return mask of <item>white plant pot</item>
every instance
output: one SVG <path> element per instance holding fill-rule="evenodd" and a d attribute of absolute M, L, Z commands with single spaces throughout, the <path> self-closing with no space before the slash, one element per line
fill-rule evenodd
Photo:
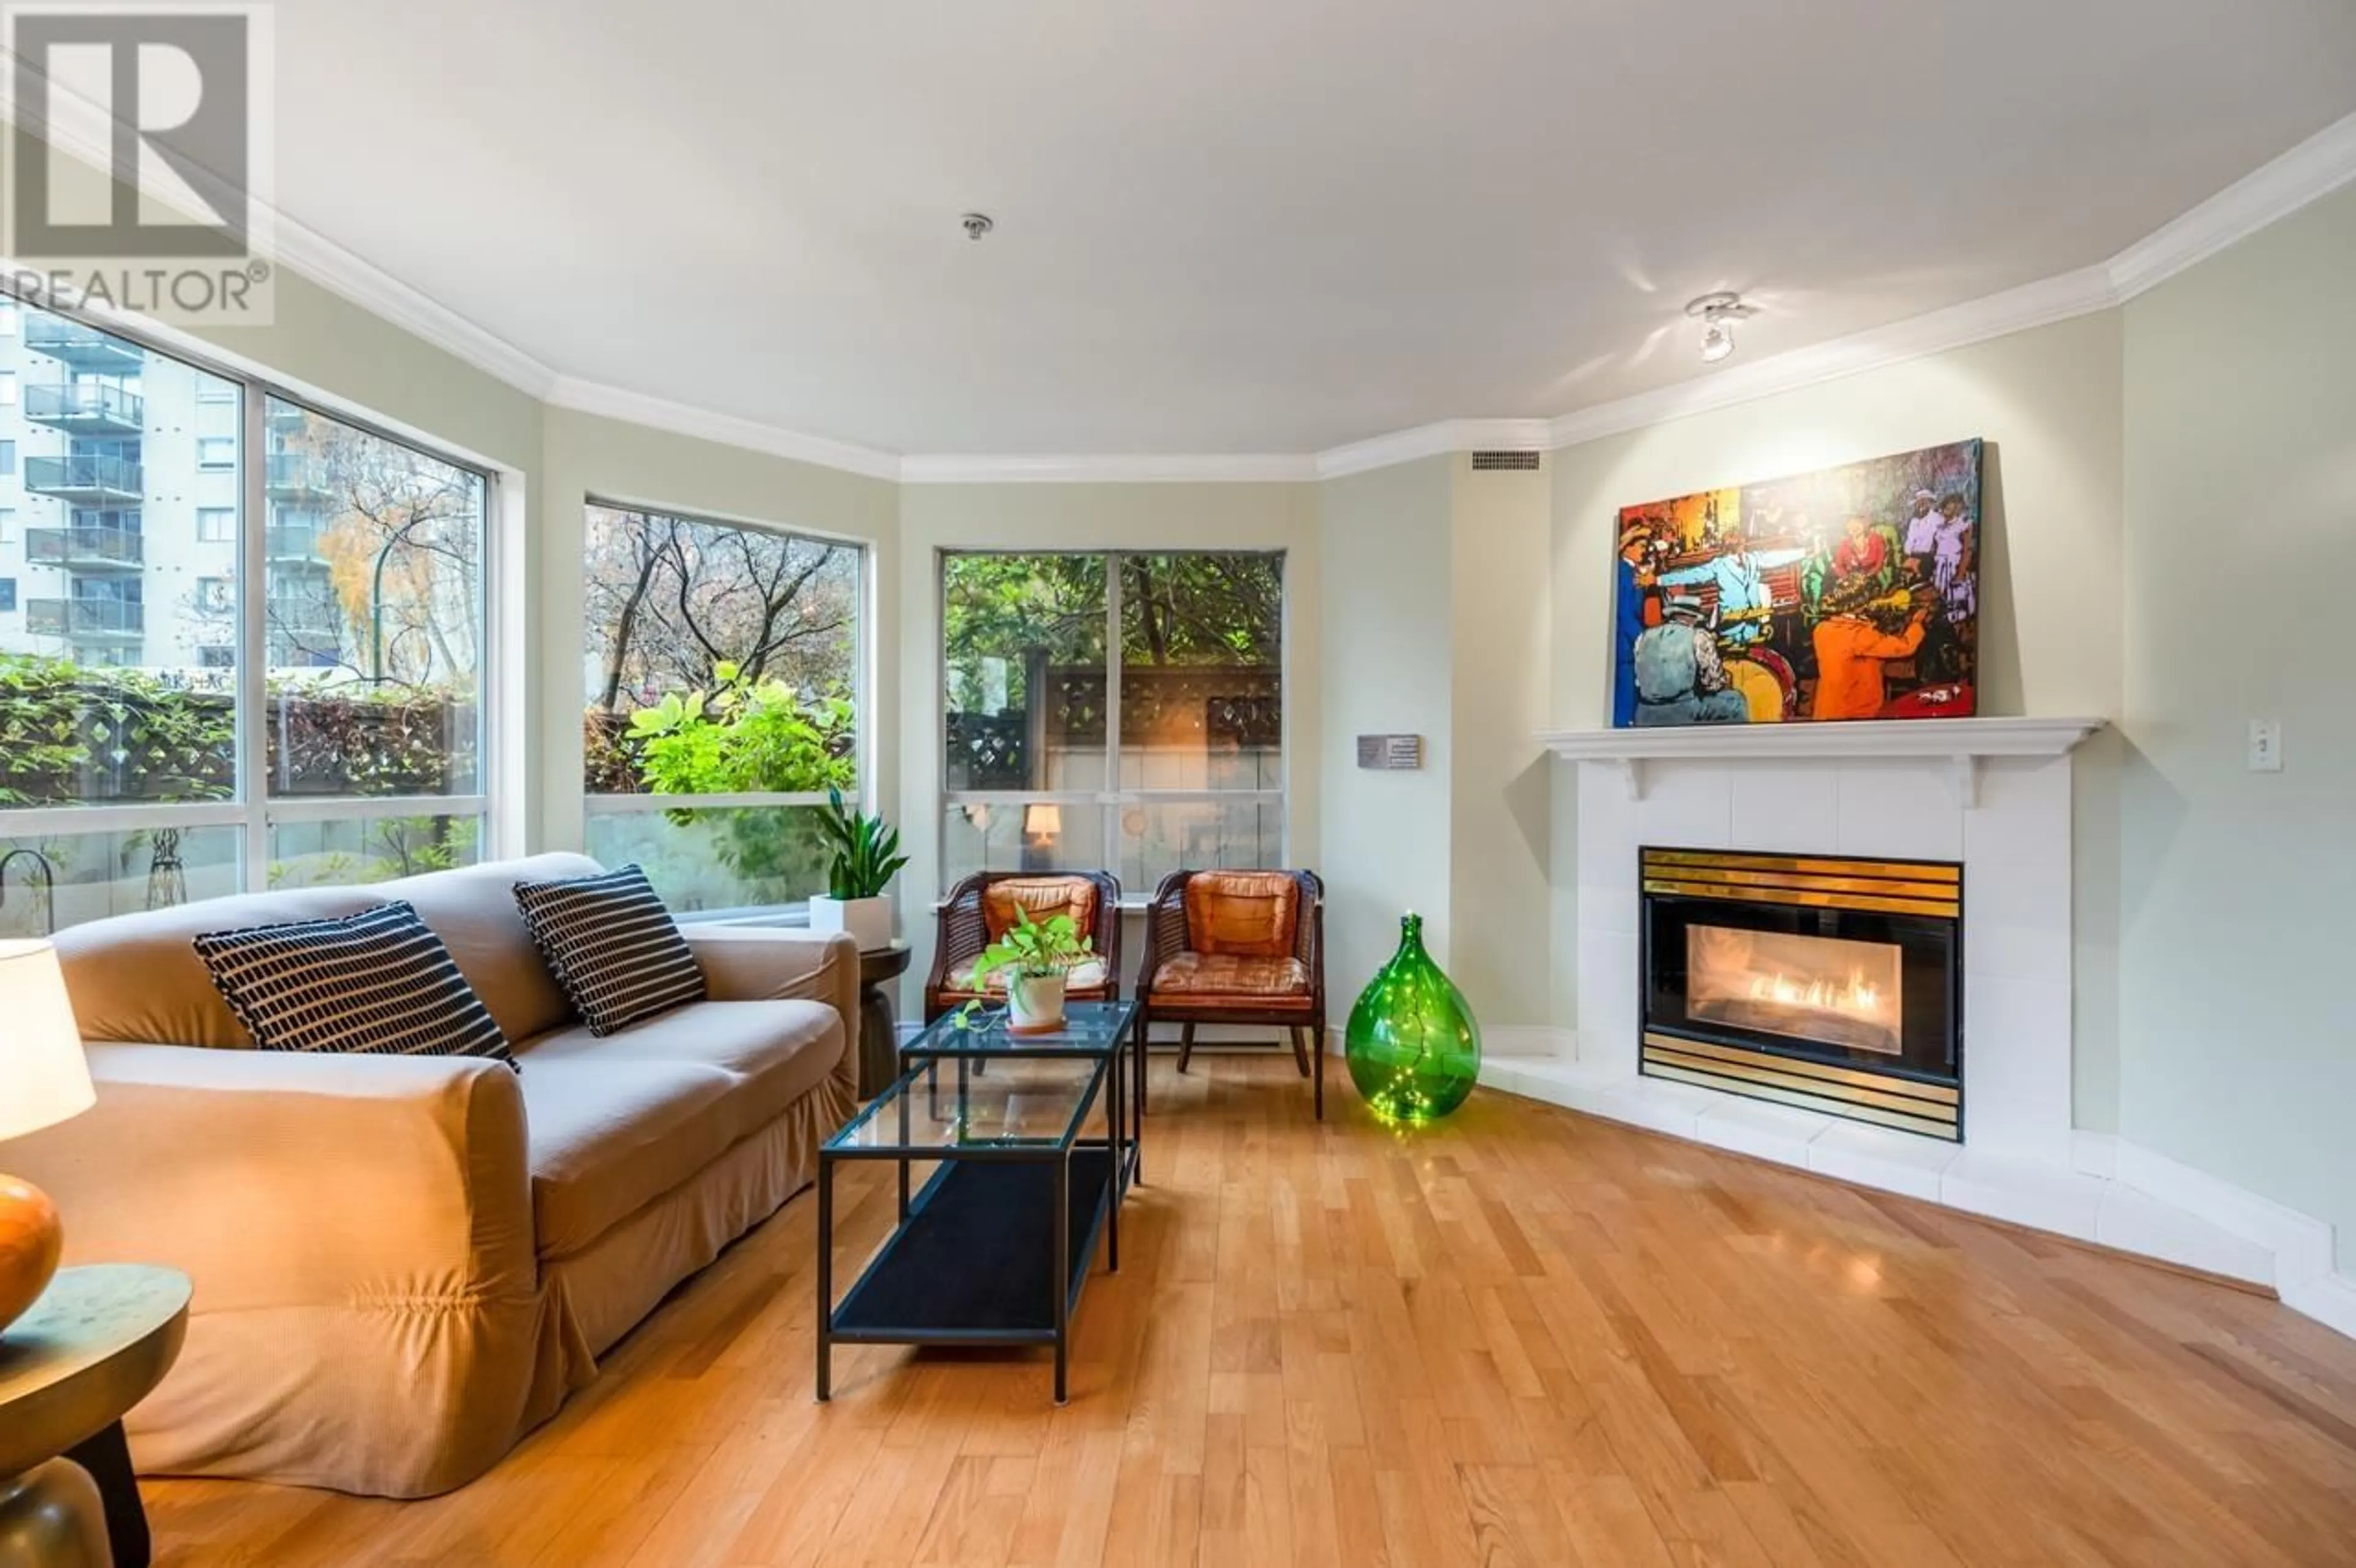
<path fill-rule="evenodd" d="M 822 933 L 843 932 L 851 933 L 862 952 L 889 948 L 893 939 L 893 912 L 891 899 L 882 896 L 845 901 L 818 895 L 809 900 L 809 921 L 811 931 Z"/>
<path fill-rule="evenodd" d="M 1040 976 L 1010 975 L 1008 989 L 1009 1023 L 1016 1030 L 1048 1031 L 1063 1025 L 1067 976 L 1060 973 Z"/>

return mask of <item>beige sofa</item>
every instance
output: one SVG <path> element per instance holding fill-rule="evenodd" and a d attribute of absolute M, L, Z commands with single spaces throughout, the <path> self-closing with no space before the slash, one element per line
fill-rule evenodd
<path fill-rule="evenodd" d="M 712 998 L 598 1040 L 578 1023 L 519 917 L 509 890 L 517 880 L 584 875 L 598 868 L 582 856 L 550 855 L 366 887 L 249 895 L 98 922 L 57 938 L 99 1092 L 93 1111 L 8 1147 L 8 1168 L 49 1189 L 66 1216 L 68 1262 L 147 1261 L 181 1267 L 195 1280 L 194 1309 L 178 1366 L 126 1423 L 144 1472 L 243 1477 L 396 1497 L 432 1495 L 475 1478 L 596 1372 L 596 1360 L 680 1283 L 812 1179 L 817 1146 L 852 1111 L 859 965 L 852 940 L 764 928 L 687 928 Z M 402 898 L 439 933 L 515 1047 L 521 1072 L 479 1059 L 311 1055 L 256 1051 L 208 978 L 190 942 L 200 932 L 350 912 Z"/>

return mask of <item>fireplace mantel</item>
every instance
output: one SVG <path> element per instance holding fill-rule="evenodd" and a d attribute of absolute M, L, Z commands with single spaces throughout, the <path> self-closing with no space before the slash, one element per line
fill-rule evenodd
<path fill-rule="evenodd" d="M 1978 718 L 1963 719 L 1690 726 L 1541 731 L 1537 739 L 1558 757 L 1617 769 L 1631 800 L 1643 799 L 1645 764 L 1666 761 L 1830 761 L 1911 759 L 1942 763 L 1958 805 L 1967 809 L 1977 805 L 1979 768 L 1990 757 L 2046 757 L 2065 754 L 2107 721 L 2100 718 Z"/>

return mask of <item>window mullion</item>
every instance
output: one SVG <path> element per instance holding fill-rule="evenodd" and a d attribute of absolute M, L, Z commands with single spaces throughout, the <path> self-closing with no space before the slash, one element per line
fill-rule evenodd
<path fill-rule="evenodd" d="M 1123 604 L 1123 553 L 1115 551 L 1107 555 L 1106 702 L 1105 734 L 1106 793 L 1118 795 L 1125 787 L 1120 770 L 1122 656 L 1120 633 Z M 1107 838 L 1108 855 L 1114 841 Z"/>
<path fill-rule="evenodd" d="M 237 688 L 239 712 L 239 795 L 246 813 L 241 886 L 252 891 L 267 885 L 269 859 L 268 795 L 268 723 L 265 391 L 258 380 L 241 379 L 240 565 Z"/>
<path fill-rule="evenodd" d="M 1105 797 L 1099 808 L 1102 857 L 1108 869 L 1118 868 L 1121 859 L 1119 835 L 1122 810 L 1117 800 L 1125 788 L 1121 760 L 1122 665 L 1123 553 L 1115 551 L 1107 556 L 1106 717 Z"/>

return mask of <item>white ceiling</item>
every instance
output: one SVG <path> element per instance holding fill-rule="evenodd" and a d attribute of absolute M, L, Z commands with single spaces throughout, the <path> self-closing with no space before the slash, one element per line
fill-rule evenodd
<path fill-rule="evenodd" d="M 567 376 L 891 453 L 1305 453 L 1446 418 L 1551 416 L 1703 374 L 1681 306 L 1699 292 L 1735 287 L 1761 304 L 1735 362 L 1824 341 L 2099 261 L 2356 107 L 2356 5 L 2342 0 L 279 0 L 278 205 L 285 213 Z M 971 244 L 956 220 L 969 207 L 994 214 L 998 233 Z"/>

